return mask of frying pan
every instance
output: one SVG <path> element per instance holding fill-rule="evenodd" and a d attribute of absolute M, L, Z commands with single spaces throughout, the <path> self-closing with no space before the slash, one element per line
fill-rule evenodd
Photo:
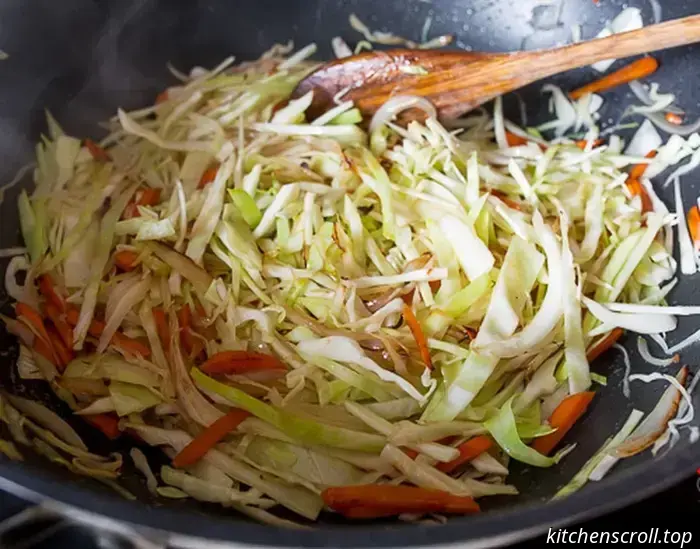
<path fill-rule="evenodd" d="M 352 0 L 348 1 L 300 0 L 175 1 L 23 0 L 0 5 L 0 46 L 10 57 L 0 63 L 0 180 L 9 181 L 20 166 L 32 160 L 34 144 L 45 127 L 44 109 L 49 109 L 71 135 L 100 137 L 98 122 L 113 114 L 118 106 L 128 109 L 150 104 L 157 93 L 172 82 L 165 63 L 184 69 L 195 65 L 212 66 L 231 53 L 239 60 L 254 59 L 274 43 L 293 39 L 298 47 L 312 41 L 319 43 L 319 58 L 330 57 L 328 45 L 335 34 L 354 44 L 360 37 L 348 26 L 348 16 L 354 12 L 369 25 L 418 40 L 427 18 L 431 18 L 430 36 L 454 32 L 457 47 L 497 51 L 544 47 L 571 40 L 571 25 L 580 25 L 584 38 L 592 37 L 623 8 L 621 0 L 561 0 L 539 5 L 537 0 Z M 157 501 L 148 496 L 142 477 L 126 466 L 123 483 L 140 501 L 130 502 L 89 478 L 78 477 L 36 456 L 20 464 L 0 459 L 0 486 L 39 499 L 136 525 L 180 545 L 201 546 L 201 538 L 237 544 L 318 547 L 447 545 L 491 546 L 528 538 L 549 528 L 584 520 L 652 495 L 689 476 L 700 463 L 697 451 L 685 438 L 667 454 L 653 458 L 649 452 L 621 462 L 608 477 L 555 504 L 547 501 L 619 427 L 634 406 L 649 412 L 664 389 L 663 384 L 633 384 L 632 400 L 624 399 L 620 390 L 623 368 L 619 353 L 612 351 L 593 364 L 593 370 L 609 376 L 609 386 L 600 390 L 592 409 L 568 436 L 579 444 L 575 452 L 551 470 L 514 465 L 511 479 L 523 495 L 487 501 L 487 511 L 476 517 L 456 518 L 441 527 L 383 522 L 350 525 L 328 515 L 312 530 L 293 532 L 254 523 L 222 508 L 189 502 Z M 653 78 L 665 90 L 675 92 L 690 121 L 700 113 L 696 92 L 700 70 L 699 49 L 681 48 L 659 54 L 661 69 Z M 7 390 L 42 400 L 68 418 L 94 452 L 128 450 L 73 419 L 41 382 L 18 382 L 14 373 L 15 341 L 4 332 L 0 334 L 2 361 L 0 383 Z M 15 189 L 7 193 L 0 210 L 0 248 L 20 245 Z M 633 98 L 625 87 L 606 95 L 601 120 L 612 123 Z M 546 104 L 539 95 L 539 85 L 518 92 L 528 106 L 529 124 L 542 120 L 546 114 Z M 699 304 L 697 277 L 684 277 L 671 295 L 671 302 Z M 677 0 L 663 3 L 664 20 L 700 12 L 700 1 Z M 566 90 L 595 77 L 589 68 L 554 79 Z M 625 342 L 632 354 L 634 371 L 644 372 L 651 370 L 636 354 L 632 336 Z M 674 342 L 698 327 L 686 317 L 671 337 Z M 647 1 L 625 2 L 641 8 L 646 22 L 653 21 L 652 5 Z M 698 194 L 691 176 L 684 179 L 684 194 L 689 201 Z M 520 123 L 517 99 L 505 99 L 511 118 Z M 694 365 L 700 352 L 700 347 L 686 351 L 683 361 Z M 161 452 L 145 448 L 155 467 Z M 662 197 L 671 204 L 669 193 Z"/>

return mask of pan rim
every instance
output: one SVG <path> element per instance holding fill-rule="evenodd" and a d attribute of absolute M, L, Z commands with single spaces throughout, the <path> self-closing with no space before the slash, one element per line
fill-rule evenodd
<path fill-rule="evenodd" d="M 77 517 L 97 517 L 128 526 L 152 539 L 167 539 L 169 543 L 178 547 L 201 547 L 204 541 L 211 547 L 250 545 L 270 547 L 457 547 L 464 549 L 494 547 L 526 540 L 546 532 L 550 528 L 556 529 L 600 516 L 649 497 L 677 484 L 691 475 L 699 460 L 691 445 L 658 460 L 650 460 L 613 475 L 598 483 L 591 483 L 582 490 L 555 502 L 531 502 L 460 519 L 451 519 L 446 525 L 434 526 L 403 524 L 395 528 L 384 525 L 344 525 L 304 530 L 290 530 L 226 517 L 191 513 L 186 510 L 152 506 L 124 499 L 115 494 L 103 493 L 61 481 L 58 475 L 34 466 L 13 462 L 0 462 L 0 487 L 21 497 L 61 511 L 70 511 Z"/>

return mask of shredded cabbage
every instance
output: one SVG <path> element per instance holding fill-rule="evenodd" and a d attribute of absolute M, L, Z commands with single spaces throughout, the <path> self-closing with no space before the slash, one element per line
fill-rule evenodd
<path fill-rule="evenodd" d="M 252 414 L 185 470 L 163 466 L 158 480 L 138 450 L 130 452 L 152 492 L 165 497 L 198 499 L 231 507 L 265 522 L 289 525 L 274 514 L 278 505 L 313 521 L 324 505 L 320 495 L 327 487 L 369 483 L 408 484 L 476 497 L 517 492 L 507 481 L 509 458 L 538 467 L 553 467 L 573 446 L 548 457 L 533 450 L 529 441 L 554 432 L 546 419 L 567 396 L 607 382 L 587 365 L 600 337 L 617 327 L 648 334 L 671 354 L 700 339 L 700 331 L 673 347 L 659 334 L 675 330 L 677 316 L 698 314 L 698 307 L 666 303 L 676 282 L 672 226 L 679 224 L 682 274 L 695 270 L 698 255 L 690 242 L 678 182 L 675 215 L 654 191 L 656 175 L 682 161 L 672 179 L 700 163 L 700 137 L 673 135 L 667 142 L 646 122 L 626 148 L 617 134 L 599 145 L 597 121 L 603 98 L 592 94 L 572 103 L 563 89 L 546 84 L 554 119 L 536 128 L 520 128 L 506 119 L 501 98 L 495 101 L 493 119 L 484 111 L 444 126 L 425 98 L 397 95 L 378 109 L 366 132 L 361 110 L 340 91 L 331 109 L 318 117 L 313 113 L 314 91 L 291 99 L 291 92 L 312 67 L 315 44 L 289 55 L 291 47 L 277 45 L 257 61 L 231 66 L 231 58 L 211 70 L 197 68 L 168 90 L 166 99 L 141 111 L 116 113 L 100 150 L 66 134 L 51 117 L 37 152 L 34 187 L 18 195 L 22 242 L 0 253 L 9 260 L 4 283 L 20 317 L 0 317 L 23 344 L 17 371 L 22 378 L 45 380 L 81 421 L 105 413 L 171 458 L 234 408 Z M 119 478 L 121 458 L 91 455 L 69 426 L 40 408 L 1 395 L 0 415 L 16 444 L 33 448 L 61 465 L 110 483 Z M 484 434 L 496 441 L 491 452 L 447 475 L 440 469 L 460 455 L 459 444 Z M 673 444 L 682 433 L 697 437 L 692 408 L 685 399 L 657 444 Z M 637 112 L 652 119 L 674 100 L 652 86 Z M 651 199 L 652 211 L 627 186 L 627 165 L 650 164 L 640 183 Z M 614 462 L 600 455 L 563 492 L 604 473 Z M 353 25 L 371 41 L 410 44 L 396 36 L 370 30 L 354 18 Z M 610 33 L 637 25 L 639 12 L 631 9 L 610 24 Z M 394 117 L 408 107 L 425 111 L 425 121 L 402 122 Z M 45 316 L 52 342 L 46 353 L 46 337 L 26 306 Z M 642 342 L 639 353 L 654 366 L 667 367 L 677 359 L 654 358 Z M 74 330 L 68 357 L 55 338 L 69 339 L 63 320 Z M 632 364 L 624 349 L 625 365 L 622 393 L 627 396 Z M 401 69 L 418 78 L 431 68 L 413 64 Z M 347 56 L 353 46 L 334 40 L 336 53 Z M 17 458 L 11 446 L 0 444 L 0 450 Z M 513 135 L 527 143 L 509 146 Z M 657 148 L 657 158 L 639 158 Z"/>

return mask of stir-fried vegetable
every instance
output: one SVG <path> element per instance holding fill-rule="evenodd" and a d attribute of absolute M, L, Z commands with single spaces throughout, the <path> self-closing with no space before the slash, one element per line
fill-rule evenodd
<path fill-rule="evenodd" d="M 67 137 L 53 119 L 37 151 L 36 190 L 20 194 L 19 206 L 24 246 L 13 252 L 5 283 L 15 305 L 15 318 L 1 317 L 21 342 L 20 376 L 46 380 L 77 416 L 107 435 L 163 447 L 173 466 L 154 471 L 140 451 L 130 453 L 155 495 L 217 502 L 274 524 L 289 524 L 273 514 L 277 505 L 313 521 L 324 506 L 349 518 L 477 513 L 475 498 L 518 492 L 506 482 L 508 459 L 551 468 L 573 448 L 554 449 L 592 402 L 591 381 L 606 382 L 589 365 L 616 342 L 624 329 L 644 333 L 667 346 L 656 332 L 674 330 L 677 315 L 698 313 L 694 308 L 666 305 L 664 298 L 673 286 L 672 225 L 686 220 L 680 199 L 675 217 L 660 200 L 648 178 L 700 144 L 663 142 L 646 128 L 624 155 L 619 136 L 601 136 L 594 117 L 603 99 L 590 93 L 650 72 L 650 57 L 572 93 L 574 103 L 558 88 L 548 85 L 557 119 L 539 129 L 556 131 L 552 142 L 536 130 L 519 128 L 504 119 L 501 101 L 496 102 L 493 120 L 482 114 L 460 122 L 461 131 L 448 131 L 435 117 L 435 108 L 423 98 L 397 96 L 383 106 L 366 127 L 351 102 L 340 99 L 329 113 L 312 118 L 313 91 L 290 101 L 290 93 L 309 68 L 314 44 L 285 59 L 279 45 L 257 62 L 197 71 L 160 95 L 152 108 L 128 113 L 120 110 L 102 144 Z M 119 476 L 117 460 L 91 455 L 67 424 L 24 402 L 0 397 L 0 415 L 18 444 L 33 446 L 56 462 L 110 482 Z M 641 425 L 673 441 L 692 414 L 679 408 L 676 404 Z M 689 212 L 683 271 L 696 265 L 699 218 L 696 207 Z M 397 113 L 416 107 L 426 112 L 425 123 L 396 124 Z M 370 39 L 396 39 L 355 24 Z M 336 50 L 346 56 L 348 47 L 336 40 Z M 651 364 L 668 365 L 671 361 L 652 357 Z M 569 140 L 566 130 L 587 131 Z"/>

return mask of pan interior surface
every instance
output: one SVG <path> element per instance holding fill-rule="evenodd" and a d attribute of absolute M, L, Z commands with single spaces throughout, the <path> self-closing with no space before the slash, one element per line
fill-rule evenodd
<path fill-rule="evenodd" d="M 99 122 L 113 115 L 118 107 L 130 109 L 150 104 L 159 92 L 173 82 L 166 64 L 185 70 L 197 65 L 212 67 L 230 54 L 240 61 L 254 59 L 274 44 L 293 40 L 298 48 L 314 40 L 319 46 L 318 59 L 331 58 L 330 39 L 340 35 L 351 45 L 361 38 L 348 24 L 349 14 L 355 13 L 370 26 L 418 40 L 429 19 L 429 36 L 454 33 L 457 47 L 479 51 L 503 51 L 540 48 L 571 41 L 572 27 L 579 24 L 583 38 L 591 38 L 624 7 L 622 1 L 559 0 L 547 5 L 534 0 L 454 0 L 434 1 L 412 0 L 329 2 L 322 0 L 295 1 L 243 0 L 236 2 L 202 0 L 185 4 L 154 0 L 113 2 L 27 0 L 0 6 L 1 49 L 10 56 L 0 64 L 6 86 L 0 89 L 0 181 L 9 182 L 20 167 L 33 159 L 34 145 L 45 130 L 44 109 L 48 109 L 70 135 L 100 137 Z M 622 424 L 633 407 L 649 412 L 662 393 L 664 384 L 634 384 L 631 401 L 624 398 L 620 390 L 624 369 L 621 356 L 614 351 L 595 361 L 591 369 L 609 378 L 587 417 L 576 425 L 569 436 L 578 443 L 575 451 L 551 470 L 517 465 L 509 477 L 522 494 L 517 497 L 491 499 L 492 510 L 477 517 L 452 519 L 446 526 L 431 527 L 390 522 L 357 526 L 327 516 L 314 530 L 293 533 L 253 523 L 213 505 L 156 500 L 149 495 L 140 476 L 133 470 L 125 472 L 124 485 L 148 504 L 124 501 L 106 487 L 87 478 L 77 477 L 37 456 L 22 464 L 0 461 L 0 474 L 11 488 L 23 487 L 33 494 L 135 524 L 188 536 L 279 546 L 405 546 L 473 542 L 475 546 L 532 536 L 549 526 L 583 519 L 653 494 L 691 474 L 698 461 L 686 436 L 669 453 L 653 458 L 649 452 L 621 462 L 607 478 L 556 504 L 545 503 Z M 659 54 L 661 68 L 653 79 L 688 108 L 687 119 L 694 119 L 700 112 L 695 94 L 700 59 L 695 48 L 680 48 Z M 68 418 L 69 413 L 41 382 L 21 382 L 13 372 L 17 344 L 3 329 L 0 336 L 4 366 L 0 378 L 3 388 L 41 400 Z M 0 249 L 21 244 L 16 205 L 18 187 L 7 191 L 0 207 Z M 536 84 L 519 92 L 530 120 L 541 121 L 547 117 L 547 103 Z M 633 99 L 625 86 L 606 94 L 601 119 L 613 122 Z M 94 452 L 129 451 L 126 442 L 108 443 L 80 421 L 70 421 Z M 670 303 L 700 304 L 697 276 L 683 277 L 668 299 Z M 700 12 L 698 0 L 664 4 L 663 20 Z M 586 68 L 553 79 L 564 89 L 571 89 L 595 76 Z M 673 344 L 698 329 L 693 317 L 684 317 L 669 341 Z M 630 351 L 634 372 L 653 371 L 636 353 L 635 336 L 622 341 Z M 505 98 L 506 113 L 516 121 L 519 116 L 518 100 L 512 96 Z M 639 0 L 628 4 L 641 8 L 646 23 L 654 18 L 650 2 Z M 684 364 L 696 365 L 700 347 L 690 347 L 682 356 Z M 690 176 L 683 191 L 688 198 L 700 191 Z M 661 196 L 667 204 L 674 204 L 670 188 Z M 147 457 L 163 461 L 159 451 L 151 450 Z"/>

